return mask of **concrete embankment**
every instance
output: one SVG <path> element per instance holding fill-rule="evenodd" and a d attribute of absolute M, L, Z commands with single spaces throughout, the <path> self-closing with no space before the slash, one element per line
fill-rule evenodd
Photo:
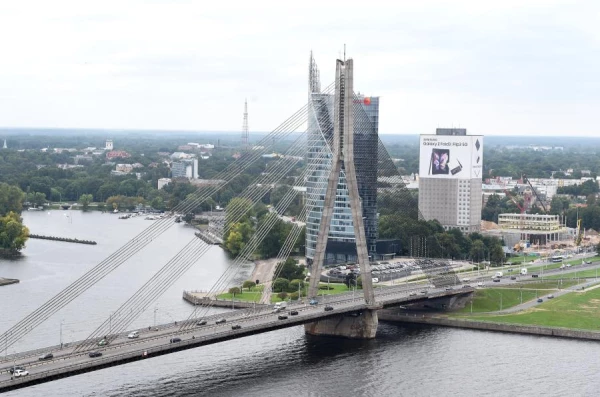
<path fill-rule="evenodd" d="M 0 286 L 3 286 L 18 283 L 20 282 L 20 280 L 0 277 Z"/>
<path fill-rule="evenodd" d="M 28 236 L 33 239 L 40 239 L 56 241 L 65 242 L 84 244 L 92 245 L 96 245 L 98 243 L 97 242 L 89 240 L 82 240 L 75 238 L 68 238 L 62 237 L 48 236 L 32 234 Z"/>
<path fill-rule="evenodd" d="M 422 324 L 450 327 L 473 329 L 489 331 L 547 336 L 576 339 L 596 340 L 600 340 L 600 332 L 554 327 L 549 327 L 529 325 L 520 325 L 463 319 L 434 316 L 418 313 L 398 313 L 391 310 L 381 310 L 378 314 L 380 321 L 403 323 Z"/>
<path fill-rule="evenodd" d="M 188 302 L 194 305 L 200 305 L 207 306 L 220 307 L 232 309 L 240 309 L 260 307 L 267 306 L 262 304 L 252 302 L 231 300 L 216 299 L 205 296 L 205 292 L 193 291 L 183 291 L 183 299 Z"/>

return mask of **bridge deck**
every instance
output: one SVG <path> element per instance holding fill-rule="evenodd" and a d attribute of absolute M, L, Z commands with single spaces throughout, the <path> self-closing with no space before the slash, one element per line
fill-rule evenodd
<path fill-rule="evenodd" d="M 126 333 L 119 334 L 108 346 L 100 347 L 94 346 L 84 351 L 74 352 L 74 346 L 60 350 L 54 351 L 54 358 L 50 360 L 38 361 L 40 351 L 46 352 L 51 350 L 37 350 L 29 352 L 22 352 L 15 356 L 8 357 L 6 361 L 0 363 L 0 392 L 15 389 L 113 366 L 150 358 L 183 350 L 312 322 L 316 320 L 368 309 L 359 292 L 355 298 L 351 292 L 328 297 L 326 301 L 314 306 L 298 304 L 290 305 L 288 310 L 298 310 L 298 315 L 288 315 L 288 319 L 278 321 L 278 314 L 274 314 L 270 308 L 241 310 L 205 317 L 209 324 L 202 326 L 193 326 L 190 330 L 180 331 L 181 324 L 164 324 L 156 330 L 140 330 L 140 338 L 128 339 Z M 404 285 L 378 289 L 376 296 L 379 308 L 468 293 L 472 292 L 473 288 L 450 290 L 429 288 L 427 294 L 422 294 L 423 287 L 417 287 Z M 13 364 L 25 366 L 30 375 L 12 380 L 9 371 Z M 102 352 L 103 356 L 96 358 L 89 358 L 88 353 L 93 350 Z M 227 323 L 218 325 L 214 323 L 221 318 L 226 318 Z M 176 336 L 182 338 L 180 342 L 170 343 L 170 339 Z M 333 307 L 333 311 L 324 311 L 325 303 Z M 235 324 L 240 325 L 240 329 L 234 330 L 230 327 Z"/>

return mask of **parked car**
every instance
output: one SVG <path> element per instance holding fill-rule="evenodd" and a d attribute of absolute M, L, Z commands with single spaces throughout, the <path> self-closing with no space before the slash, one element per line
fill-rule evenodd
<path fill-rule="evenodd" d="M 515 276 L 511 276 L 510 279 L 512 280 L 516 280 L 516 277 Z"/>
<path fill-rule="evenodd" d="M 453 287 L 446 287 L 445 289 L 446 291 L 450 291 L 453 290 Z"/>
<path fill-rule="evenodd" d="M 288 319 L 288 316 L 284 314 L 282 314 L 278 316 L 279 321 L 280 320 L 283 320 Z"/>
<path fill-rule="evenodd" d="M 131 332 L 128 336 L 129 339 L 134 339 L 139 337 L 139 333 L 138 331 L 135 331 Z"/>
<path fill-rule="evenodd" d="M 242 328 L 241 325 L 237 324 L 233 325 L 232 325 L 231 329 L 233 330 L 237 330 Z"/>
<path fill-rule="evenodd" d="M 90 358 L 91 357 L 94 358 L 94 357 L 98 357 L 102 356 L 102 352 L 97 351 L 93 351 L 88 354 Z"/>
<path fill-rule="evenodd" d="M 29 372 L 25 370 L 17 369 L 16 371 L 15 369 L 13 376 L 16 377 L 20 377 L 29 375 Z"/>
<path fill-rule="evenodd" d="M 217 320 L 215 324 L 221 324 L 226 323 L 226 319 L 224 318 Z"/>
<path fill-rule="evenodd" d="M 207 324 L 207 320 L 202 320 L 200 321 L 199 321 L 195 324 L 198 326 L 202 326 Z"/>
<path fill-rule="evenodd" d="M 414 292 L 412 292 L 408 295 L 411 296 L 415 296 L 418 295 Z"/>
<path fill-rule="evenodd" d="M 296 315 L 298 315 L 298 311 L 294 310 L 291 310 L 289 314 L 293 316 Z"/>
<path fill-rule="evenodd" d="M 542 298 L 538 298 L 537 301 L 538 303 L 542 303 L 543 301 L 543 299 Z"/>
<path fill-rule="evenodd" d="M 327 305 L 326 307 L 325 305 L 324 311 L 331 311 L 335 309 L 331 306 Z"/>
<path fill-rule="evenodd" d="M 46 353 L 40 356 L 39 359 L 40 361 L 52 359 L 53 357 L 53 353 L 49 352 L 51 353 Z"/>
<path fill-rule="evenodd" d="M 177 337 L 172 338 L 170 339 L 170 343 L 176 343 L 181 342 L 181 338 Z"/>

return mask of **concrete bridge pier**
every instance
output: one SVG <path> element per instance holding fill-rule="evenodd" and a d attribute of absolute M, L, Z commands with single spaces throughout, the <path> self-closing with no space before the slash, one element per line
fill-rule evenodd
<path fill-rule="evenodd" d="M 318 336 L 332 336 L 353 339 L 373 339 L 376 335 L 378 324 L 378 317 L 376 309 L 368 309 L 360 312 L 343 314 L 336 316 L 319 320 L 315 322 L 305 324 L 305 333 Z"/>

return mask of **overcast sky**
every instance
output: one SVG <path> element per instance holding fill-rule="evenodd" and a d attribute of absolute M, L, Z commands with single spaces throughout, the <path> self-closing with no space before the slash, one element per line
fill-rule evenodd
<path fill-rule="evenodd" d="M 600 2 L 554 1 L 373 1 L 309 1 L 128 1 L 52 1 L 0 0 L 0 127 L 36 127 L 236 131 L 241 129 L 244 98 L 248 97 L 250 131 L 271 131 L 307 102 L 308 52 L 313 50 L 321 71 L 323 86 L 333 81 L 335 61 L 347 44 L 347 56 L 355 59 L 355 89 L 369 95 L 381 95 L 380 133 L 420 134 L 433 133 L 436 127 L 466 127 L 470 133 L 489 135 L 600 135 Z"/>

